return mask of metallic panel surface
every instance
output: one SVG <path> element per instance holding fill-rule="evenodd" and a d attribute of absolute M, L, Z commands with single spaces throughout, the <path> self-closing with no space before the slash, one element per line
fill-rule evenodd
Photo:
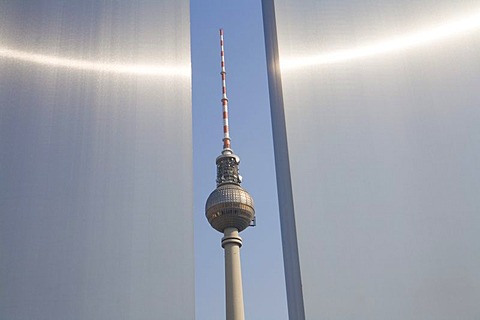
<path fill-rule="evenodd" d="M 284 268 L 288 310 L 289 319 L 305 319 L 298 251 L 291 180 L 284 107 L 281 77 L 279 64 L 277 30 L 274 6 L 273 0 L 263 0 L 262 5 L 268 73 L 269 93 L 271 111 L 276 173 L 282 243 Z"/>
<path fill-rule="evenodd" d="M 194 319 L 194 271 L 192 209 L 192 157 L 189 1 L 79 1 L 42 0 L 38 1 L 0 1 L 0 319 L 19 320 L 46 319 Z"/>
<path fill-rule="evenodd" d="M 458 20 L 480 11 L 479 1 L 317 1 L 263 0 L 276 159 L 286 265 L 299 265 L 299 270 L 286 267 L 287 289 L 289 280 L 294 282 L 291 287 L 302 289 L 289 299 L 290 319 L 302 319 L 292 316 L 292 309 L 299 310 L 303 300 L 306 319 L 476 319 L 480 317 L 480 244 L 477 237 L 480 232 L 480 90 L 480 31 L 476 29 L 423 46 L 333 63 L 314 64 L 306 66 L 289 66 L 282 62 L 300 60 L 306 57 L 388 41 L 405 34 L 411 34 L 448 21 Z M 287 261 L 295 258 L 294 234 L 297 238 L 298 261 Z M 276 26 L 276 36 L 268 26 Z M 278 47 L 271 38 L 277 36 Z"/>

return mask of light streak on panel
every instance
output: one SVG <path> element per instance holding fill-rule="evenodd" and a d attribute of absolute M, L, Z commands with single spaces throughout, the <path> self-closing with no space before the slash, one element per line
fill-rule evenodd
<path fill-rule="evenodd" d="M 351 61 L 356 59 L 365 58 L 382 54 L 393 53 L 397 51 L 409 49 L 428 45 L 457 36 L 480 29 L 480 11 L 473 15 L 445 23 L 413 33 L 394 37 L 390 39 L 371 44 L 360 46 L 354 48 L 327 52 L 314 55 L 303 56 L 281 59 L 280 64 L 282 70 L 295 69 L 295 68 L 319 65 L 324 65 Z"/>
<path fill-rule="evenodd" d="M 0 48 L 0 59 L 10 59 L 47 66 L 60 67 L 72 69 L 98 72 L 105 73 L 128 74 L 135 75 L 158 76 L 174 76 L 189 77 L 191 72 L 189 66 L 176 66 L 149 64 L 133 64 L 111 63 L 100 61 L 90 61 L 57 56 L 40 54 L 7 48 Z"/>

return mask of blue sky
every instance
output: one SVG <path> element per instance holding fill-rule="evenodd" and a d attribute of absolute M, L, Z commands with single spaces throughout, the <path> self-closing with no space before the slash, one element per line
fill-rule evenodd
<path fill-rule="evenodd" d="M 215 159 L 220 153 L 222 146 L 221 82 L 220 73 L 220 53 L 218 29 L 224 27 L 225 39 L 227 85 L 232 143 L 233 150 L 241 159 L 240 170 L 244 179 L 243 187 L 251 193 L 256 203 L 257 225 L 242 232 L 243 244 L 241 251 L 246 319 L 287 319 L 285 286 L 284 281 L 273 153 L 261 5 L 261 1 L 191 1 L 191 20 L 194 159 L 194 205 L 196 272 L 196 320 L 224 319 L 224 272 L 223 251 L 220 245 L 221 234 L 211 228 L 204 216 L 204 206 L 206 198 L 215 187 Z"/>

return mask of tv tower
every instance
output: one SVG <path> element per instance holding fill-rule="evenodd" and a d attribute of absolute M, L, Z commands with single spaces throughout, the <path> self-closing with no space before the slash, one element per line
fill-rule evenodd
<path fill-rule="evenodd" d="M 224 54 L 223 29 L 220 29 L 221 63 L 222 91 L 223 121 L 223 149 L 220 156 L 216 158 L 217 171 L 216 188 L 208 197 L 205 208 L 207 219 L 213 228 L 224 234 L 221 244 L 225 251 L 225 281 L 226 303 L 226 320 L 244 320 L 244 311 L 243 294 L 241 274 L 240 251 L 242 240 L 238 233 L 250 226 L 255 216 L 254 203 L 252 197 L 240 185 L 242 179 L 239 173 L 240 158 L 232 152 L 229 132 L 228 117 L 228 99 L 226 93 L 226 76 Z"/>

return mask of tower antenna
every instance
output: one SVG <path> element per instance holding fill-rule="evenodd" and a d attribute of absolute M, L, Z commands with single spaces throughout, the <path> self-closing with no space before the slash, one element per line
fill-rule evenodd
<path fill-rule="evenodd" d="M 223 141 L 223 147 L 224 151 L 230 151 L 231 145 L 231 141 L 229 133 L 228 110 L 228 102 L 226 86 L 226 78 L 225 59 L 224 42 L 223 33 L 223 29 L 220 29 L 220 36 L 221 58 L 221 67 L 222 89 L 222 97 L 221 102 L 222 100 L 223 114 L 223 130 L 224 134 Z"/>
<path fill-rule="evenodd" d="M 240 257 L 240 248 L 242 244 L 242 239 L 238 234 L 251 225 L 255 218 L 255 212 L 253 199 L 247 191 L 240 186 L 242 181 L 239 172 L 240 158 L 234 154 L 231 148 L 228 121 L 228 99 L 226 93 L 223 29 L 220 29 L 221 61 L 222 89 L 223 123 L 224 133 L 222 153 L 216 159 L 217 172 L 216 189 L 209 195 L 205 207 L 206 218 L 214 229 L 224 234 L 221 244 L 225 251 L 225 279 L 226 313 L 226 320 L 244 320 L 244 309 Z"/>

